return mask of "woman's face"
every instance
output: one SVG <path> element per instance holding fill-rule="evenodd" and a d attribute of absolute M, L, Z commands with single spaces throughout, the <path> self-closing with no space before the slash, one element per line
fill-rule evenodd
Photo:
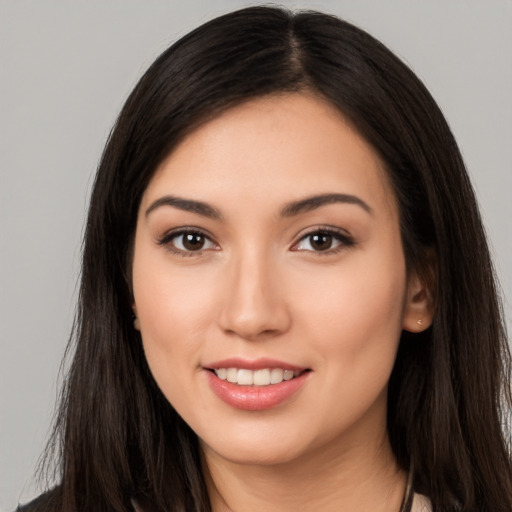
<path fill-rule="evenodd" d="M 262 464 L 292 461 L 327 450 L 341 452 L 375 439 L 385 439 L 387 386 L 402 329 L 421 330 L 429 324 L 424 314 L 422 285 L 413 274 L 407 278 L 395 199 L 382 164 L 375 152 L 336 110 L 323 101 L 300 93 L 257 99 L 231 109 L 190 133 L 159 167 L 144 194 L 138 215 L 133 262 L 134 311 L 138 317 L 147 362 L 163 394 L 199 437 L 206 455 L 237 462 Z"/>

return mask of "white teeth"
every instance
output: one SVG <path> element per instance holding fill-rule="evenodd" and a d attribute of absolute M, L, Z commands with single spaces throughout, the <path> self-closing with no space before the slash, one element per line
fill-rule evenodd
<path fill-rule="evenodd" d="M 261 369 L 263 370 L 258 370 L 254 371 L 253 380 L 254 385 L 259 386 L 266 386 L 270 384 L 271 382 L 270 374 L 270 370 L 268 369 Z M 239 383 L 240 385 L 240 380 Z"/>
<path fill-rule="evenodd" d="M 216 371 L 216 374 L 220 379 L 225 380 L 226 380 L 227 376 L 227 369 L 223 368 L 221 368 Z"/>
<path fill-rule="evenodd" d="M 270 382 L 271 384 L 275 384 L 279 383 L 283 381 L 283 378 L 284 370 L 277 368 L 275 368 L 270 371 Z"/>
<path fill-rule="evenodd" d="M 228 368 L 227 371 L 226 375 L 227 381 L 233 383 L 237 383 L 238 379 L 238 370 L 235 368 Z"/>
<path fill-rule="evenodd" d="M 253 384 L 253 372 L 250 370 L 244 369 L 240 369 L 238 370 L 238 374 L 237 383 L 240 385 L 244 385 L 248 386 Z"/>
<path fill-rule="evenodd" d="M 265 369 L 261 369 L 253 371 L 248 369 L 228 368 L 219 368 L 214 370 L 214 371 L 218 378 L 236 384 L 243 386 L 267 386 L 273 384 L 278 384 L 284 381 L 287 381 L 302 374 L 300 370 L 284 370 L 279 368 Z"/>

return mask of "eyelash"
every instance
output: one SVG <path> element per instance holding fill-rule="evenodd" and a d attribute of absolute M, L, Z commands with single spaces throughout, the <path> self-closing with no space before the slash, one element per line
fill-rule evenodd
<path fill-rule="evenodd" d="M 343 250 L 354 246 L 356 242 L 352 237 L 345 232 L 331 227 L 315 227 L 315 228 L 303 234 L 297 242 L 293 244 L 292 249 L 295 251 L 302 251 L 314 253 L 315 255 L 324 256 L 335 254 Z M 317 249 L 317 251 L 306 249 L 293 249 L 301 243 L 314 235 L 322 235 L 332 237 L 333 241 L 339 242 L 337 246 L 322 251 Z"/>
<path fill-rule="evenodd" d="M 181 236 L 188 235 L 186 234 L 198 235 L 202 237 L 207 241 L 216 246 L 215 242 L 212 241 L 210 236 L 209 236 L 199 229 L 195 228 L 182 228 L 178 230 L 165 233 L 158 241 L 158 245 L 163 246 L 172 253 L 181 256 L 186 257 L 195 256 L 201 254 L 206 250 L 210 250 L 210 248 L 206 249 L 200 249 L 196 251 L 179 249 L 173 243 L 174 240 Z"/>
<path fill-rule="evenodd" d="M 354 246 L 355 242 L 353 238 L 346 233 L 331 227 L 317 227 L 302 235 L 298 241 L 293 244 L 291 250 L 299 252 L 300 251 L 313 253 L 320 256 L 336 254 L 342 250 Z M 211 250 L 211 248 L 192 250 L 185 250 L 177 248 L 173 243 L 174 240 L 181 236 L 189 234 L 196 235 L 202 237 L 211 244 L 218 247 L 214 241 L 209 236 L 199 229 L 195 228 L 183 228 L 178 230 L 165 233 L 158 241 L 158 245 L 163 246 L 172 253 L 184 257 L 188 257 L 200 255 L 207 250 Z M 332 237 L 333 241 L 339 242 L 337 246 L 323 250 L 300 249 L 296 248 L 300 243 L 315 235 L 322 235 Z"/>

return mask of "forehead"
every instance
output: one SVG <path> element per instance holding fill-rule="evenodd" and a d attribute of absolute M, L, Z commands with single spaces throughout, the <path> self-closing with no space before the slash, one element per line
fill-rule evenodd
<path fill-rule="evenodd" d="M 327 102 L 312 95 L 293 93 L 255 99 L 229 109 L 214 119 L 203 124 L 187 135 L 159 166 L 146 191 L 143 203 L 155 200 L 159 194 L 169 193 L 189 196 L 201 200 L 227 200 L 244 199 L 254 205 L 263 205 L 272 201 L 285 201 L 307 195 L 335 192 L 361 195 L 365 200 L 378 201 L 394 209 L 395 200 L 383 163 L 376 152 L 338 110 Z"/>

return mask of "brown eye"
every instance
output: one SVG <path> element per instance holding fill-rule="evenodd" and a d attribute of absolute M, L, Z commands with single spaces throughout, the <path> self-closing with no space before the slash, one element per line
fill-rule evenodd
<path fill-rule="evenodd" d="M 319 231 L 312 232 L 302 237 L 297 244 L 292 247 L 292 250 L 301 251 L 306 251 L 320 253 L 332 253 L 342 249 L 350 247 L 354 245 L 353 239 L 349 236 L 333 230 L 317 230 Z"/>
<path fill-rule="evenodd" d="M 165 236 L 160 240 L 159 244 L 165 246 L 174 252 L 184 255 L 194 253 L 194 252 L 199 253 L 204 250 L 218 249 L 217 248 L 216 244 L 206 235 L 198 231 L 173 232 Z"/>
<path fill-rule="evenodd" d="M 184 249 L 191 251 L 195 251 L 200 250 L 204 247 L 205 243 L 205 238 L 203 234 L 197 233 L 189 233 L 182 235 L 182 242 Z"/>
<path fill-rule="evenodd" d="M 333 239 L 332 235 L 324 233 L 319 233 L 321 234 L 316 234 L 310 235 L 310 244 L 313 249 L 317 251 L 324 251 L 330 249 L 332 245 Z"/>

